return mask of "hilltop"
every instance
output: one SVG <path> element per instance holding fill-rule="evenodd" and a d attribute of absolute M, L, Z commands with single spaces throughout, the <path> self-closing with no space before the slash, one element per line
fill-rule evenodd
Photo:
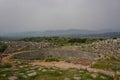
<path fill-rule="evenodd" d="M 120 76 L 120 49 L 120 38 L 112 39 L 99 39 L 79 38 L 71 38 L 55 37 L 51 37 L 45 38 L 47 37 L 44 37 L 40 38 L 32 38 L 22 39 L 18 41 L 2 41 L 3 44 L 8 45 L 3 53 L 1 53 L 2 57 L 1 61 L 3 65 L 0 65 L 1 70 L 0 75 L 0 79 L 5 80 L 3 79 L 10 80 L 12 79 L 17 80 L 22 80 L 20 79 L 27 80 L 37 80 L 41 79 L 45 80 L 49 78 L 50 80 L 54 80 L 56 79 L 61 80 L 65 80 L 67 79 L 72 80 L 77 80 L 81 79 L 85 80 L 88 79 L 95 80 L 99 79 L 104 80 L 114 80 L 112 79 L 116 77 L 116 74 L 118 79 Z M 63 42 L 63 41 L 67 41 L 68 42 Z M 4 73 L 4 75 L 1 74 Z"/>

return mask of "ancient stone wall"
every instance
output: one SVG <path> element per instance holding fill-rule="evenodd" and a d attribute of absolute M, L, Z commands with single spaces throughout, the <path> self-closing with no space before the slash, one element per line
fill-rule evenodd
<path fill-rule="evenodd" d="M 120 38 L 116 39 L 110 39 L 102 41 L 96 42 L 93 43 L 88 45 L 84 46 L 84 50 L 86 50 L 91 51 L 96 53 L 101 54 L 108 56 L 114 56 L 118 58 L 120 58 Z"/>
<path fill-rule="evenodd" d="M 18 51 L 31 50 L 36 50 L 47 47 L 52 47 L 53 45 L 49 43 L 45 42 L 31 42 L 17 41 L 5 41 L 7 42 L 3 42 L 9 46 L 7 48 L 4 52 L 4 54 L 6 54 Z"/>

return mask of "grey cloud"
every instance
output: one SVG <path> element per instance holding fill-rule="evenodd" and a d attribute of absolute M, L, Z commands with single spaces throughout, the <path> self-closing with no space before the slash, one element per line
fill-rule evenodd
<path fill-rule="evenodd" d="M 0 0 L 0 34 L 12 32 L 34 31 L 37 30 L 37 31 L 42 30 L 62 29 L 72 29 L 70 28 L 81 29 L 95 30 L 102 29 L 107 29 L 120 30 L 120 0 Z"/>

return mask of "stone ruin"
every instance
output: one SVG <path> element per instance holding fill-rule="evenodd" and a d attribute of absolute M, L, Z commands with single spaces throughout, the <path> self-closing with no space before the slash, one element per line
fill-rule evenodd
<path fill-rule="evenodd" d="M 92 52 L 97 53 L 102 57 L 114 56 L 115 57 L 120 59 L 120 38 L 116 39 L 108 39 L 103 41 L 95 42 L 91 44 L 87 45 L 84 46 L 83 50 L 87 50 Z"/>
<path fill-rule="evenodd" d="M 3 54 L 7 54 L 19 51 L 23 51 L 32 50 L 38 50 L 42 48 L 53 47 L 53 44 L 46 42 L 31 42 L 17 41 L 6 41 L 3 43 L 7 44 L 8 47 L 7 48 L 4 52 Z"/>

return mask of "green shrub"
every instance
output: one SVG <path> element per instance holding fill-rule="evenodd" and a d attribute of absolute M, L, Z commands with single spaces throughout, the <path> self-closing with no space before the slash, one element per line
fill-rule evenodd
<path fill-rule="evenodd" d="M 44 59 L 46 62 L 56 61 L 59 62 L 60 60 L 60 59 L 55 57 L 49 56 Z"/>
<path fill-rule="evenodd" d="M 7 47 L 7 45 L 3 43 L 0 42 L 0 52 L 4 52 Z"/>
<path fill-rule="evenodd" d="M 105 69 L 109 66 L 107 64 L 97 63 L 96 63 L 91 67 L 101 69 Z"/>
<path fill-rule="evenodd" d="M 117 60 L 114 56 L 110 56 L 110 60 Z"/>
<path fill-rule="evenodd" d="M 12 64 L 7 62 L 8 63 L 4 63 L 0 65 L 0 68 L 11 68 L 12 66 Z"/>

